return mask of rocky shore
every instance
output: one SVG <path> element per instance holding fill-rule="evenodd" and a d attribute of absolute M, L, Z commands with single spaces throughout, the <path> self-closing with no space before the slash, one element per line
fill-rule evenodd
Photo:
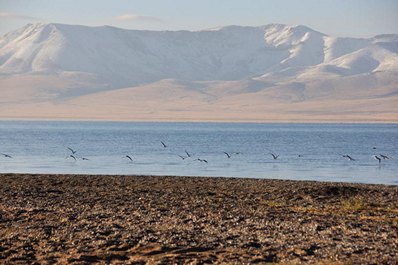
<path fill-rule="evenodd" d="M 189 177 L 117 176 L 0 174 L 0 264 L 83 264 L 92 263 L 115 264 L 149 264 L 264 263 L 300 264 L 305 263 L 328 264 L 398 264 L 398 186 L 250 179 Z"/>

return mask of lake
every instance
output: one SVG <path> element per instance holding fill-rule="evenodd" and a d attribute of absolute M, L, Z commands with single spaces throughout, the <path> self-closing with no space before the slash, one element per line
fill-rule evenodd
<path fill-rule="evenodd" d="M 18 121 L 0 121 L 0 152 L 13 157 L 0 156 L 0 173 L 55 173 L 88 174 L 163 175 L 243 177 L 248 178 L 266 178 L 371 183 L 398 185 L 398 125 L 394 124 L 291 124 L 227 123 L 111 122 Z M 372 155 L 386 154 L 391 159 L 383 159 L 380 164 Z M 72 153 L 68 147 L 77 151 L 74 158 L 70 157 Z M 356 160 L 352 161 L 342 155 L 348 155 Z M 280 155 L 275 160 L 271 154 Z M 126 155 L 132 156 L 133 161 L 129 160 Z M 164 148 L 161 141 L 168 146 Z M 186 151 L 192 156 L 187 157 Z M 230 159 L 224 152 L 230 154 Z"/>

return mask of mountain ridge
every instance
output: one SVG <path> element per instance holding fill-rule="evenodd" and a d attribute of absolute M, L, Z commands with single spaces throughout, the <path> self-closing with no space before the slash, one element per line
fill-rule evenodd
<path fill-rule="evenodd" d="M 3 95 L 0 118 L 17 117 L 13 113 L 20 113 L 21 117 L 30 116 L 29 112 L 16 111 L 22 104 L 46 106 L 53 116 L 39 111 L 34 117 L 49 116 L 57 118 L 61 112 L 77 118 L 90 118 L 99 106 L 95 101 L 102 101 L 101 95 L 115 103 L 108 110 L 125 108 L 109 117 L 127 119 L 133 119 L 142 111 L 133 107 L 135 97 L 152 105 L 165 106 L 161 100 L 170 100 L 177 103 L 180 98 L 190 98 L 194 104 L 190 105 L 188 101 L 179 108 L 166 107 L 173 110 L 168 118 L 180 115 L 189 118 L 187 113 L 197 112 L 194 119 L 209 119 L 199 114 L 204 110 L 196 106 L 206 106 L 222 116 L 241 119 L 253 117 L 260 121 L 272 116 L 301 119 L 299 113 L 304 111 L 309 113 L 304 120 L 312 117 L 304 102 L 314 110 L 317 101 L 336 101 L 336 109 L 346 109 L 348 119 L 360 113 L 361 117 L 371 120 L 397 120 L 398 109 L 390 106 L 395 104 L 398 87 L 398 35 L 382 34 L 369 38 L 344 38 L 332 37 L 302 25 L 271 24 L 257 27 L 235 25 L 199 31 L 165 31 L 127 30 L 109 26 L 93 27 L 52 23 L 46 24 L 29 25 L 0 37 L 0 90 Z M 141 119 L 154 119 L 170 110 L 154 108 Z M 322 121 L 322 114 L 327 119 L 337 111 L 322 111 L 322 103 L 313 115 Z M 358 106 L 352 102 L 372 102 L 376 99 L 382 99 L 383 103 L 378 102 L 376 107 L 363 103 L 363 110 L 358 111 Z M 76 113 L 73 107 L 78 103 L 84 105 L 84 99 L 93 106 L 83 107 L 85 114 Z M 131 95 L 129 103 L 118 94 L 124 94 L 127 89 Z M 341 107 L 338 99 L 353 100 Z M 279 106 L 276 110 L 265 108 L 263 104 Z M 301 103 L 298 109 L 293 109 L 288 104 Z M 154 90 L 165 97 L 153 100 L 156 94 Z M 242 113 L 236 113 L 235 108 L 240 108 Z M 241 107 L 255 104 L 253 108 Z M 173 95 L 167 97 L 167 90 Z"/>

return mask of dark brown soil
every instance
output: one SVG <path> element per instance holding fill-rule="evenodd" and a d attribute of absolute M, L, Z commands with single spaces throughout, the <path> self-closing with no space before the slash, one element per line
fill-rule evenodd
<path fill-rule="evenodd" d="M 293 264 L 306 263 L 329 264 L 398 264 L 398 186 L 371 185 L 294 181 L 247 179 L 190 177 L 118 176 L 42 175 L 1 174 L 0 179 L 0 264 L 64 264 L 68 263 L 85 264 L 91 263 L 116 264 L 149 264 L 260 263 L 276 263 Z"/>

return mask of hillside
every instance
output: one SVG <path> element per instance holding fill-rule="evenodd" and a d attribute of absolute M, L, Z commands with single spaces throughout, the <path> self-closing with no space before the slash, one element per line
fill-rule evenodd
<path fill-rule="evenodd" d="M 367 39 L 332 37 L 303 26 L 294 26 L 275 24 L 258 27 L 231 26 L 201 31 L 146 31 L 121 29 L 107 26 L 95 27 L 55 24 L 30 24 L 25 27 L 0 37 L 0 118 L 91 119 L 122 120 L 182 120 L 263 121 L 364 121 L 397 122 L 398 116 L 398 35 L 380 35 Z"/>

